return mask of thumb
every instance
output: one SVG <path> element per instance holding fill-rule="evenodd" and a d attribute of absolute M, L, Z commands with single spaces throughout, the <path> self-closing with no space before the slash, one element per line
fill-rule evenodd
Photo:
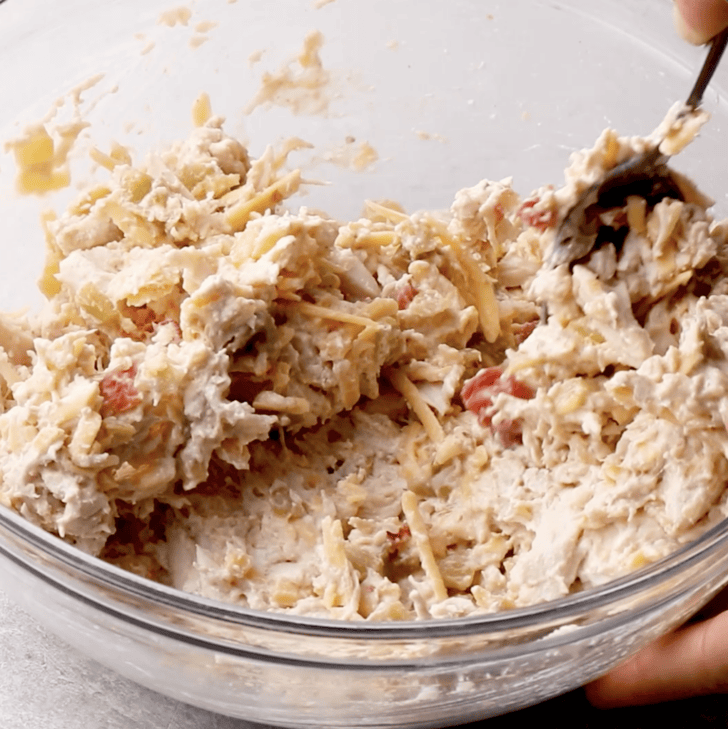
<path fill-rule="evenodd" d="M 675 26 L 679 34 L 686 40 L 694 44 L 699 45 L 707 42 L 715 35 L 728 26 L 728 2 L 724 0 L 675 0 L 673 7 L 673 17 Z"/>
<path fill-rule="evenodd" d="M 723 612 L 713 618 L 684 627 L 660 639 L 605 676 L 585 687 L 587 697 L 592 704 L 602 708 L 633 705 L 641 705 L 702 695 L 728 692 L 728 612 Z"/>

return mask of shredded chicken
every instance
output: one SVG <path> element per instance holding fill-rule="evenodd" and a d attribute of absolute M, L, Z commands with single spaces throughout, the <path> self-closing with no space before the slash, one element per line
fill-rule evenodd
<path fill-rule="evenodd" d="M 728 283 L 726 249 L 728 225 L 710 220 L 706 198 L 635 200 L 604 214 L 603 225 L 615 238 L 573 267 L 547 265 L 555 227 L 583 188 L 646 143 L 606 131 L 592 148 L 575 156 L 560 190 L 547 185 L 522 200 L 508 181 L 480 183 L 458 193 L 448 213 L 406 213 L 391 203 L 368 203 L 362 219 L 344 223 L 284 203 L 301 186 L 301 174 L 286 169 L 286 151 L 270 148 L 254 161 L 212 116 L 185 141 L 136 165 L 117 155 L 107 184 L 93 189 L 48 228 L 49 249 L 41 283 L 48 304 L 30 319 L 0 315 L 0 502 L 90 554 L 180 589 L 258 609 L 359 620 L 453 617 L 538 603 L 604 583 L 672 552 L 726 516 L 728 465 Z"/>

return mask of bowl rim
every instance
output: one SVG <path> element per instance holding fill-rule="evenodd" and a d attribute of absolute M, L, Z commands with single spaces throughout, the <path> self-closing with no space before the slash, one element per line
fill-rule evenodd
<path fill-rule="evenodd" d="M 638 595 L 688 571 L 728 543 L 728 517 L 724 518 L 697 538 L 657 561 L 602 585 L 546 602 L 502 611 L 449 618 L 432 618 L 404 621 L 351 621 L 255 609 L 200 596 L 144 578 L 89 554 L 29 521 L 5 505 L 0 504 L 0 554 L 35 576 L 76 597 L 80 596 L 79 591 L 59 580 L 40 564 L 30 564 L 8 545 L 3 532 L 29 544 L 51 562 L 59 562 L 79 575 L 100 582 L 103 586 L 143 600 L 160 609 L 173 609 L 194 617 L 216 620 L 260 630 L 329 638 L 380 640 L 403 639 L 433 639 L 503 632 L 541 626 L 551 620 L 563 625 L 585 613 Z M 84 597 L 101 610 L 108 610 L 108 604 L 102 598 Z"/>

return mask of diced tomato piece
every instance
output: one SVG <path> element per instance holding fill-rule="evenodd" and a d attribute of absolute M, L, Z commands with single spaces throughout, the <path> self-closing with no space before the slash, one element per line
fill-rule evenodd
<path fill-rule="evenodd" d="M 393 560 L 397 558 L 401 549 L 403 548 L 411 536 L 411 531 L 408 525 L 404 524 L 396 533 L 391 532 L 387 532 L 387 536 L 389 543 L 387 550 L 387 557 L 389 560 Z"/>
<path fill-rule="evenodd" d="M 461 397 L 466 408 L 478 416 L 478 420 L 481 425 L 493 427 L 492 422 L 494 414 L 491 410 L 495 396 L 501 393 L 505 393 L 521 399 L 532 399 L 535 393 L 531 387 L 510 376 L 503 376 L 503 370 L 499 367 L 489 367 L 481 370 L 472 378 L 465 383 L 461 391 Z M 500 438 L 505 447 L 521 442 L 522 429 L 519 421 L 507 420 L 502 420 L 493 428 Z"/>
<path fill-rule="evenodd" d="M 523 323 L 513 325 L 513 333 L 517 344 L 520 344 L 527 339 L 539 324 L 539 320 L 535 318 L 535 320 Z"/>
<path fill-rule="evenodd" d="M 501 379 L 503 372 L 502 368 L 498 367 L 490 367 L 482 369 L 472 378 L 465 382 L 461 392 L 461 396 L 468 409 L 472 409 L 468 404 L 468 400 L 477 396 L 479 392 L 491 387 Z"/>
<path fill-rule="evenodd" d="M 533 398 L 535 393 L 531 387 L 515 379 L 508 377 L 508 388 L 504 390 L 509 394 L 520 399 L 529 399 Z"/>
<path fill-rule="evenodd" d="M 141 396 L 134 384 L 136 373 L 136 365 L 124 370 L 117 370 L 106 374 L 100 382 L 100 392 L 103 399 L 101 410 L 101 416 L 117 415 L 132 409 L 141 401 Z"/>
<path fill-rule="evenodd" d="M 544 210 L 540 209 L 538 210 L 534 209 L 540 199 L 536 198 L 524 202 L 520 207 L 517 213 L 524 223 L 541 231 L 542 232 L 556 223 L 558 217 L 556 211 L 551 209 Z"/>
<path fill-rule="evenodd" d="M 396 298 L 399 310 L 402 310 L 407 308 L 417 294 L 417 290 L 408 282 L 406 282 L 399 286 L 396 292 Z"/>
<path fill-rule="evenodd" d="M 502 420 L 493 428 L 504 447 L 508 448 L 522 443 L 522 426 L 520 422 L 516 420 Z"/>

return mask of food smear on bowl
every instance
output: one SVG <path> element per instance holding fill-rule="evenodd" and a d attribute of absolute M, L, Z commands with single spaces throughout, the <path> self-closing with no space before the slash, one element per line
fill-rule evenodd
<path fill-rule="evenodd" d="M 105 154 L 110 179 L 90 189 L 58 219 L 46 221 L 47 255 L 39 283 L 48 303 L 34 315 L 3 314 L 0 323 L 0 503 L 89 554 L 175 588 L 256 609 L 352 620 L 401 620 L 456 617 L 541 603 L 608 582 L 672 552 L 726 516 L 728 465 L 728 224 L 714 222 L 706 211 L 711 202 L 681 177 L 672 197 L 656 201 L 631 196 L 622 207 L 602 212 L 598 249 L 572 267 L 547 264 L 556 226 L 582 191 L 610 169 L 663 136 L 624 138 L 607 129 L 592 148 L 575 154 L 559 190 L 548 184 L 522 199 L 508 180 L 484 181 L 457 193 L 448 211 L 407 213 L 392 201 L 366 202 L 361 218 L 344 223 L 288 201 L 304 184 L 300 170 L 289 169 L 287 156 L 302 140 L 270 147 L 254 160 L 200 97 L 195 106 L 196 127 L 188 138 L 135 164 L 128 155 Z"/>
<path fill-rule="evenodd" d="M 363 172 L 372 168 L 379 160 L 379 155 L 375 148 L 366 141 L 357 142 L 354 137 L 350 136 L 344 139 L 343 143 L 330 146 L 314 157 L 311 162 L 322 161 L 359 172 Z"/>
<path fill-rule="evenodd" d="M 278 106 L 287 108 L 294 114 L 327 116 L 330 105 L 336 96 L 334 80 L 330 71 L 324 66 L 320 53 L 325 39 L 320 31 L 315 30 L 306 35 L 301 49 L 296 58 L 286 63 L 276 71 L 262 73 L 260 86 L 254 97 L 245 108 L 245 113 L 249 114 L 260 106 Z"/>
<path fill-rule="evenodd" d="M 189 22 L 192 15 L 192 9 L 186 6 L 180 6 L 164 12 L 159 17 L 157 22 L 166 26 L 173 27 L 179 24 L 186 26 Z"/>
<path fill-rule="evenodd" d="M 84 114 L 98 102 L 98 98 L 86 101 L 84 94 L 98 85 L 104 79 L 104 74 L 96 74 L 76 86 L 67 94 L 57 99 L 43 119 L 27 127 L 20 136 L 5 143 L 5 150 L 13 153 L 17 167 L 16 190 L 23 195 L 40 195 L 67 187 L 71 185 L 70 157 L 81 135 L 90 125 L 84 118 Z M 114 93 L 116 88 L 102 91 L 101 95 Z"/>

